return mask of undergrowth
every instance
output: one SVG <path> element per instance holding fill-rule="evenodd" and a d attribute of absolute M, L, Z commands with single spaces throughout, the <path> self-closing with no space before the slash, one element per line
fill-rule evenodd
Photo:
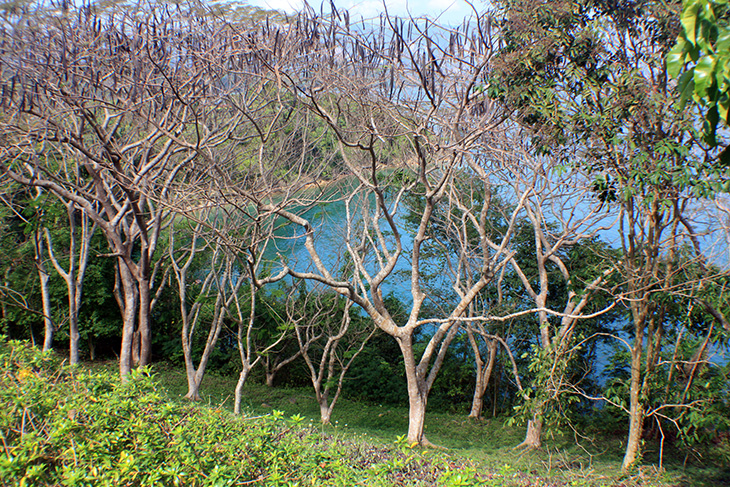
<path fill-rule="evenodd" d="M 2 341 L 0 345 L 0 431 L 4 450 L 0 456 L 0 480 L 4 485 L 41 486 L 61 485 L 68 486 L 206 486 L 251 485 L 291 486 L 318 485 L 348 486 L 357 485 L 391 486 L 400 485 L 486 485 L 473 469 L 453 464 L 438 454 L 411 448 L 402 442 L 394 447 L 345 440 L 304 425 L 301 415 L 286 417 L 281 411 L 258 417 L 240 418 L 223 409 L 182 404 L 168 399 L 147 370 L 136 371 L 122 384 L 112 372 L 63 367 L 51 354 L 44 354 L 24 343 Z"/>
<path fill-rule="evenodd" d="M 0 431 L 3 449 L 0 455 L 0 484 L 11 486 L 239 486 L 250 485 L 275 486 L 551 486 L 666 485 L 657 472 L 641 472 L 633 478 L 609 477 L 574 468 L 569 458 L 555 458 L 555 470 L 563 470 L 564 475 L 550 476 L 518 464 L 518 455 L 500 453 L 500 464 L 468 459 L 455 453 L 414 448 L 401 437 L 394 443 L 380 438 L 365 438 L 364 433 L 353 434 L 335 426 L 322 429 L 299 412 L 307 408 L 305 399 L 292 402 L 291 391 L 279 391 L 281 401 L 292 407 L 285 411 L 269 404 L 251 404 L 247 415 L 238 417 L 212 400 L 207 406 L 171 399 L 148 369 L 136 371 L 122 384 L 114 371 L 108 368 L 66 368 L 51 352 L 45 354 L 22 342 L 8 342 L 0 337 Z M 403 412 L 386 409 L 377 414 L 368 414 L 375 422 Z M 343 404 L 343 411 L 357 406 Z M 439 437 L 439 429 L 433 429 L 435 439 Z M 447 423 L 443 429 L 456 427 Z"/>

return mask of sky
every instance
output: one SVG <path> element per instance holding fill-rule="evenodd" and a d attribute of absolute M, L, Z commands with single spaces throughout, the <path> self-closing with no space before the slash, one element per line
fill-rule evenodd
<path fill-rule="evenodd" d="M 366 19 L 376 17 L 385 10 L 385 4 L 389 13 L 396 16 L 406 16 L 410 13 L 414 17 L 427 16 L 434 19 L 439 18 L 442 24 L 453 25 L 460 24 L 466 16 L 472 15 L 472 9 L 465 0 L 412 0 L 408 1 L 386 0 L 334 0 L 337 10 L 349 10 L 351 19 L 358 20 L 361 15 Z M 290 13 L 300 10 L 304 4 L 304 0 L 248 0 L 249 5 L 284 11 Z M 310 0 L 310 4 L 319 12 L 320 0 Z M 474 6 L 479 9 L 486 3 L 482 0 L 474 0 Z M 325 4 L 329 5 L 329 0 L 325 0 Z"/>

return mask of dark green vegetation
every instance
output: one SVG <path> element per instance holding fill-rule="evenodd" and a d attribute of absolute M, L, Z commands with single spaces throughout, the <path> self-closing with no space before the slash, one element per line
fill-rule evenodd
<path fill-rule="evenodd" d="M 1 425 L 4 450 L 0 459 L 0 481 L 5 485 L 37 486 L 48 485 L 87 486 L 224 485 L 472 485 L 475 470 L 451 465 L 443 457 L 345 439 L 338 435 L 324 434 L 305 424 L 303 416 L 275 412 L 264 417 L 236 417 L 221 408 L 185 405 L 170 400 L 145 370 L 135 372 L 124 385 L 111 371 L 92 371 L 63 367 L 49 354 L 17 342 L 0 344 Z"/>
<path fill-rule="evenodd" d="M 47 482 L 69 462 L 95 463 L 83 455 L 111 451 L 117 463 L 155 472 L 180 465 L 192 483 L 227 467 L 241 481 L 271 482 L 279 472 L 293 482 L 318 479 L 316 456 L 295 445 L 323 441 L 293 418 L 319 418 L 326 435 L 353 430 L 389 444 L 398 436 L 397 461 L 434 455 L 434 463 L 414 470 L 434 483 L 447 472 L 430 446 L 441 445 L 460 451 L 485 475 L 505 460 L 527 477 L 580 466 L 614 478 L 618 456 L 626 479 L 669 468 L 695 482 L 721 483 L 730 459 L 729 342 L 730 170 L 721 119 L 727 115 L 727 2 L 659 0 L 500 0 L 455 27 L 428 18 L 352 23 L 348 12 L 307 10 L 291 18 L 195 0 L 174 6 L 151 0 L 72 6 L 19 1 L 0 6 L 0 328 L 4 335 L 68 357 L 68 366 L 114 358 L 122 382 L 73 369 L 18 368 L 9 382 L 43 390 L 13 410 L 7 441 L 23 440 Z M 336 437 L 321 449 L 342 459 L 344 484 L 358 441 Z M 197 409 L 167 401 L 144 374 L 155 369 L 171 394 L 214 407 Z M 149 439 L 134 420 L 110 422 L 105 407 L 154 424 Z M 245 448 L 211 425 L 218 422 L 251 440 Z M 222 403 L 244 421 L 209 415 Z M 271 455 L 275 472 L 259 470 Z M 268 416 L 273 408 L 287 411 L 281 419 Z M 377 482 L 396 482 L 393 471 Z M 219 447 L 221 465 L 211 464 Z"/>
<path fill-rule="evenodd" d="M 123 385 L 109 367 L 71 368 L 62 365 L 53 353 L 43 353 L 21 342 L 0 342 L 0 432 L 4 441 L 0 462 L 0 481 L 5 485 L 39 486 L 50 485 L 85 486 L 224 485 L 405 485 L 474 486 L 715 485 L 719 478 L 703 477 L 707 472 L 691 469 L 682 474 L 672 472 L 662 477 L 649 468 L 623 480 L 618 477 L 616 458 L 606 460 L 595 447 L 583 450 L 568 446 L 571 440 L 556 435 L 558 447 L 545 452 L 520 454 L 509 449 L 520 436 L 497 420 L 476 422 L 451 414 L 432 414 L 429 419 L 431 437 L 448 448 L 449 452 L 415 449 L 394 438 L 407 422 L 406 408 L 347 402 L 338 411 L 339 420 L 328 427 L 316 427 L 310 420 L 319 412 L 311 395 L 300 389 L 268 389 L 253 385 L 246 396 L 252 398 L 243 417 L 233 416 L 217 393 L 225 394 L 231 382 L 210 377 L 208 405 L 183 403 L 170 398 L 176 389 L 184 393 L 184 378 L 167 369 L 159 375 L 166 387 L 161 386 L 147 368 L 134 373 Z"/>

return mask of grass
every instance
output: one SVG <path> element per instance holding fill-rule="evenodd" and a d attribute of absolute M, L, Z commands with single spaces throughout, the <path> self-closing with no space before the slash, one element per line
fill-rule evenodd
<path fill-rule="evenodd" d="M 631 477 L 622 476 L 620 470 L 622 447 L 620 438 L 602 438 L 592 441 L 584 437 L 577 443 L 575 434 L 557 433 L 546 435 L 544 448 L 537 451 L 516 451 L 512 448 L 523 440 L 524 428 L 507 427 L 502 419 L 469 420 L 465 415 L 436 412 L 429 412 L 426 419 L 426 433 L 430 441 L 445 448 L 444 455 L 448 455 L 454 462 L 471 465 L 485 472 L 512 472 L 516 475 L 534 476 L 554 485 L 581 485 L 712 486 L 727 485 L 721 469 L 710 466 L 683 469 L 680 463 L 665 460 L 666 470 L 662 471 L 650 465 L 642 467 Z M 372 443 L 391 445 L 408 430 L 408 408 L 351 401 L 341 397 L 332 413 L 332 425 L 319 425 L 319 409 L 311 389 L 301 388 L 272 388 L 249 381 L 244 387 L 243 408 L 248 416 L 270 415 L 274 410 L 282 411 L 286 416 L 299 415 L 325 433 L 349 439 L 362 439 Z M 205 377 L 201 392 L 204 404 L 232 409 L 235 378 L 210 374 Z M 158 378 L 171 397 L 181 399 L 187 391 L 185 375 L 182 370 L 158 365 L 155 370 Z M 646 458 L 650 459 L 652 452 L 648 451 Z"/>

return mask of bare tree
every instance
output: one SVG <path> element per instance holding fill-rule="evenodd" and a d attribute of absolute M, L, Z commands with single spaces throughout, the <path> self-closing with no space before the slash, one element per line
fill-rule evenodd
<path fill-rule="evenodd" d="M 214 32 L 220 27 L 212 18 L 196 17 L 194 4 L 191 11 L 166 9 L 153 4 L 103 10 L 90 6 L 75 10 L 48 8 L 41 4 L 28 4 L 4 18 L 3 43 L 5 50 L 0 65 L 4 115 L 1 123 L 4 140 L 0 168 L 4 175 L 21 184 L 43 188 L 84 212 L 106 237 L 113 256 L 117 259 L 118 295 L 123 318 L 120 372 L 125 377 L 132 366 L 134 338 L 138 336 L 140 364 L 149 363 L 151 351 L 150 315 L 157 293 L 155 260 L 161 232 L 169 220 L 170 208 L 180 204 L 189 191 L 172 191 L 200 176 L 193 160 L 209 156 L 203 151 L 227 140 L 228 126 L 237 122 L 236 116 L 218 123 L 217 91 L 226 87 L 224 77 L 206 59 L 220 42 Z M 65 177 L 68 173 L 83 175 L 77 179 Z"/>
<path fill-rule="evenodd" d="M 181 330 L 183 351 L 188 387 L 188 391 L 185 397 L 192 400 L 200 400 L 199 390 L 209 358 L 217 343 L 227 314 L 227 307 L 232 301 L 231 294 L 224 289 L 231 281 L 231 275 L 235 270 L 232 260 L 228 258 L 219 238 L 212 237 L 205 231 L 210 223 L 213 228 L 217 228 L 216 221 L 220 219 L 217 214 L 211 215 L 205 208 L 198 216 L 200 220 L 196 222 L 181 219 L 172 222 L 169 228 L 169 260 L 178 285 L 178 293 L 182 325 Z M 196 336 L 202 320 L 209 322 L 203 350 L 195 367 L 193 352 Z M 177 235 L 181 228 L 187 229 L 187 234 Z"/>
<path fill-rule="evenodd" d="M 397 339 L 404 359 L 410 407 L 408 441 L 426 446 L 424 423 L 427 399 L 448 347 L 461 327 L 469 304 L 510 259 L 509 240 L 523 195 L 516 196 L 515 210 L 507 216 L 507 229 L 493 241 L 485 219 L 490 207 L 491 178 L 499 163 L 487 157 L 479 141 L 502 123 L 503 115 L 478 88 L 492 51 L 488 17 L 474 18 L 460 30 L 442 30 L 428 21 L 385 19 L 379 30 L 351 30 L 346 15 L 343 24 L 302 16 L 288 31 L 290 44 L 282 44 L 280 58 L 268 68 L 270 77 L 289 92 L 288 97 L 324 123 L 327 132 L 337 142 L 332 148 L 337 158 L 325 162 L 307 157 L 307 147 L 301 148 L 301 161 L 288 174 L 301 175 L 326 174 L 322 167 L 345 182 L 338 196 L 346 208 L 344 251 L 354 270 L 354 280 L 340 275 L 322 249 L 317 243 L 318 227 L 298 209 L 323 202 L 322 196 L 336 197 L 321 184 L 316 191 L 303 191 L 309 182 L 301 176 L 290 182 L 269 177 L 271 171 L 260 171 L 256 191 L 245 184 L 237 184 L 237 195 L 251 202 L 262 214 L 274 214 L 298 228 L 313 267 L 309 271 L 281 263 L 292 277 L 319 281 L 360 306 L 380 329 Z M 481 271 L 445 316 L 425 318 L 420 316 L 426 296 L 422 287 L 422 248 L 435 212 L 461 220 L 460 228 L 476 234 L 474 252 L 460 256 L 459 266 L 476 265 Z M 406 323 L 395 323 L 385 303 L 384 291 L 400 266 L 407 266 L 412 306 Z M 416 195 L 422 202 L 416 232 L 407 237 L 400 216 L 406 195 Z M 414 350 L 415 331 L 426 328 L 435 330 L 420 358 Z M 307 52 L 306 63 L 298 54 Z"/>
<path fill-rule="evenodd" d="M 485 362 L 479 342 L 478 335 L 476 335 L 471 327 L 467 327 L 467 334 L 468 338 L 475 360 L 475 385 L 473 397 L 469 415 L 470 418 L 479 419 L 482 417 L 484 398 L 492 373 L 496 361 L 499 342 L 495 339 L 489 339 L 485 340 L 488 352 L 488 357 Z"/>
<path fill-rule="evenodd" d="M 544 354 L 542 367 L 549 371 L 539 384 L 534 384 L 538 394 L 532 400 L 532 412 L 523 446 L 534 448 L 540 447 L 544 412 L 551 402 L 556 402 L 565 389 L 562 385 L 570 358 L 576 326 L 583 320 L 596 318 L 612 310 L 616 303 L 612 301 L 601 308 L 592 305 L 592 300 L 603 288 L 606 280 L 614 271 L 614 261 L 598 257 L 598 265 L 592 266 L 587 260 L 577 264 L 568 262 L 570 248 L 589 242 L 600 232 L 608 230 L 615 226 L 616 218 L 608 218 L 601 211 L 601 204 L 595 200 L 585 177 L 578 171 L 555 170 L 555 160 L 545 157 L 532 157 L 526 150 L 520 151 L 518 143 L 512 143 L 511 156 L 521 158 L 519 170 L 513 172 L 513 185 L 518 193 L 529 187 L 529 195 L 524 202 L 525 215 L 533 234 L 532 250 L 528 254 L 534 254 L 534 260 L 514 257 L 509 262 L 537 311 L 539 332 L 538 347 Z M 552 265 L 567 293 L 562 302 L 548 302 L 548 296 L 558 283 L 550 276 Z M 537 276 L 529 276 L 521 263 L 536 270 Z"/>
<path fill-rule="evenodd" d="M 69 350 L 69 361 L 70 365 L 76 365 L 80 362 L 79 353 L 79 313 L 81 308 L 83 284 L 91 247 L 91 242 L 96 229 L 96 224 L 92 223 L 84 211 L 79 211 L 74 201 L 62 201 L 66 208 L 69 235 L 68 246 L 64 253 L 68 256 L 68 267 L 64 267 L 57 257 L 51 233 L 48 228 L 44 228 L 45 245 L 47 246 L 49 257 L 55 269 L 64 280 L 67 288 L 68 302 Z M 77 219 L 80 220 L 80 233 L 77 229 Z"/>
<path fill-rule="evenodd" d="M 353 318 L 351 311 L 353 302 L 337 296 L 327 295 L 316 289 L 303 291 L 307 294 L 300 299 L 288 300 L 287 313 L 290 322 L 294 324 L 296 336 L 302 356 L 307 366 L 320 410 L 322 424 L 329 424 L 332 412 L 341 394 L 345 377 L 350 367 L 377 329 L 371 326 L 364 328 L 354 329 L 352 322 Z"/>

